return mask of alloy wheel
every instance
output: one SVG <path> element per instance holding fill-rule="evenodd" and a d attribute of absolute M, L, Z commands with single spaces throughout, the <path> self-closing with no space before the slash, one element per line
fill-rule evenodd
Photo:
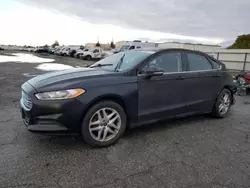
<path fill-rule="evenodd" d="M 90 119 L 89 124 L 89 130 L 91 137 L 97 141 L 101 142 L 105 142 L 110 140 L 115 137 L 118 133 L 120 129 L 121 125 L 121 117 L 120 115 L 115 109 L 111 108 L 102 108 L 100 109 L 94 113 Z"/>
<path fill-rule="evenodd" d="M 224 93 L 221 97 L 220 99 L 219 108 L 218 106 L 219 112 L 222 116 L 223 115 L 227 113 L 229 109 L 231 101 L 230 96 L 228 93 Z"/>

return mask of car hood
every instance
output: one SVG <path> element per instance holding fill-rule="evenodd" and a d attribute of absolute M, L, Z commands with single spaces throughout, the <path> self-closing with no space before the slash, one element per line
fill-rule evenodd
<path fill-rule="evenodd" d="M 50 88 L 55 86 L 55 90 L 57 85 L 61 85 L 62 87 L 66 87 L 75 83 L 83 82 L 85 80 L 92 78 L 96 76 L 112 74 L 114 74 L 114 72 L 113 71 L 97 68 L 73 68 L 67 70 L 61 71 L 57 71 L 40 75 L 29 80 L 28 79 L 28 83 L 34 87 L 37 91 L 41 91 L 45 88 Z"/>

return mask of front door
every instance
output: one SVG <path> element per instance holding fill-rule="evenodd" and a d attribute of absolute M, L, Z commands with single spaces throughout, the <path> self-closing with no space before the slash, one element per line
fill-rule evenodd
<path fill-rule="evenodd" d="M 167 52 L 164 52 L 154 57 L 139 71 L 138 78 L 138 113 L 139 121 L 145 121 L 162 119 L 178 115 L 185 113 L 185 106 L 184 102 L 185 86 L 183 83 L 184 79 L 184 72 L 183 74 L 184 67 L 182 59 L 182 55 L 180 51 L 171 51 Z M 154 76 L 150 78 L 146 78 L 144 74 L 149 67 L 155 67 L 160 68 L 164 70 L 164 74 L 160 76 Z"/>

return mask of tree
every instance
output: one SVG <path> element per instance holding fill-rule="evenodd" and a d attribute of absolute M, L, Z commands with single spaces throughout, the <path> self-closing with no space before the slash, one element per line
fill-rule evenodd
<path fill-rule="evenodd" d="M 56 40 L 52 45 L 53 49 L 54 48 L 57 46 L 59 46 L 59 42 Z"/>
<path fill-rule="evenodd" d="M 82 46 L 81 44 L 80 49 L 82 49 L 83 51 L 84 47 L 83 44 Z"/>
<path fill-rule="evenodd" d="M 96 44 L 96 47 L 101 47 L 100 42 L 99 44 L 99 40 Z"/>
<path fill-rule="evenodd" d="M 238 36 L 234 43 L 230 46 L 229 45 L 228 49 L 250 49 L 250 34 L 248 34 L 244 35 L 246 34 Z"/>
<path fill-rule="evenodd" d="M 111 41 L 110 45 L 111 49 L 114 49 L 116 47 L 113 41 Z"/>

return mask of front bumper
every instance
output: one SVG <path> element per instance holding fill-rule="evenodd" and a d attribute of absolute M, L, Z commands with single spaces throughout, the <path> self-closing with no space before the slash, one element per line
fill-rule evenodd
<path fill-rule="evenodd" d="M 30 111 L 25 111 L 25 108 L 21 100 L 20 102 L 20 109 L 23 122 L 29 131 L 34 132 L 66 132 L 70 131 L 70 129 L 64 125 L 60 123 L 59 124 L 58 118 L 63 114 L 58 114 L 43 116 L 31 116 L 29 112 Z"/>
<path fill-rule="evenodd" d="M 60 132 L 63 133 L 69 133 L 78 132 L 81 123 L 81 119 L 83 114 L 84 106 L 81 102 L 75 99 L 60 100 L 50 101 L 43 101 L 36 99 L 32 91 L 32 86 L 26 85 L 26 90 L 28 86 L 28 92 L 24 90 L 30 98 L 32 102 L 32 107 L 27 109 L 27 103 L 25 106 L 25 101 L 23 97 L 21 98 L 20 103 L 20 109 L 22 118 L 24 123 L 28 130 L 33 132 L 50 133 Z"/>

